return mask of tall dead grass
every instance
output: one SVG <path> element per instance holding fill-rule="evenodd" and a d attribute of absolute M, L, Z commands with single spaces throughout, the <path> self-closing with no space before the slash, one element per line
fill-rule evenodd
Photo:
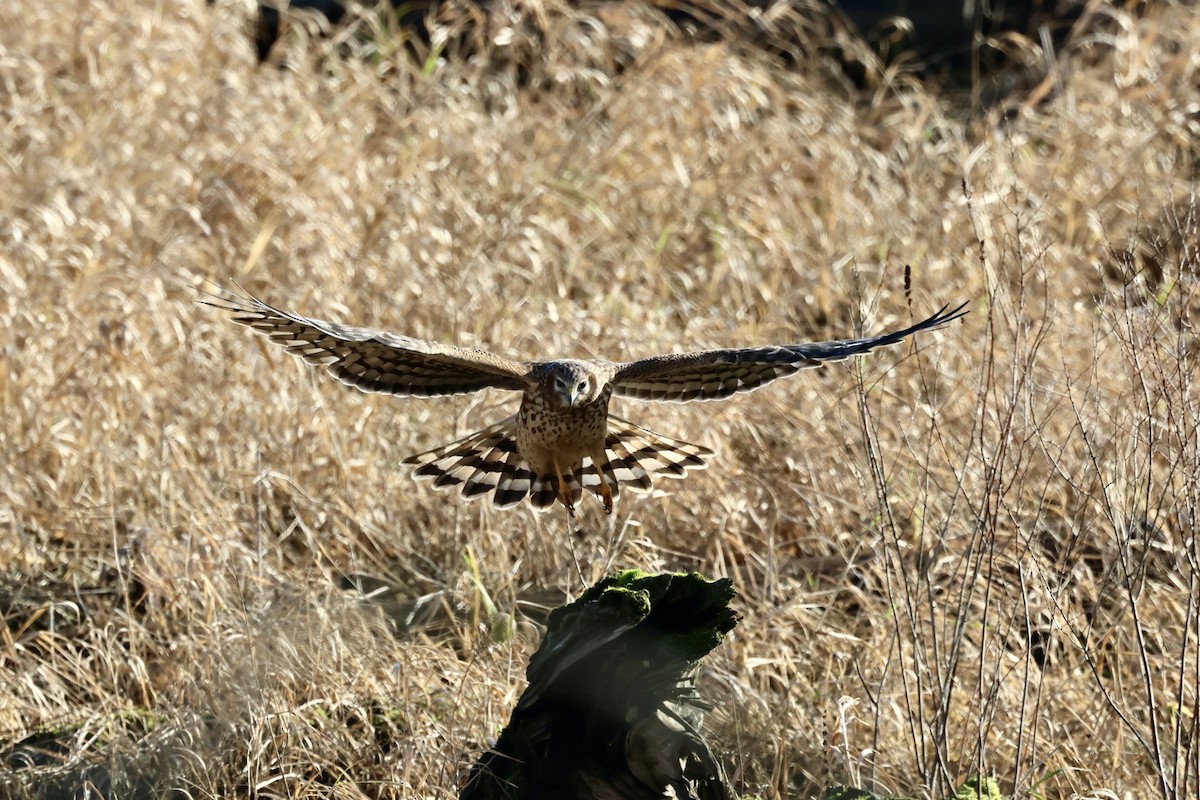
<path fill-rule="evenodd" d="M 1195 335 L 1200 21 L 1181 1 L 1130 12 L 1107 7 L 1054 63 L 1061 91 L 1016 113 L 968 111 L 930 85 L 881 68 L 879 89 L 856 95 L 815 47 L 791 66 L 732 43 L 682 43 L 651 11 L 629 4 L 589 12 L 532 2 L 487 19 L 475 56 L 455 52 L 457 31 L 441 30 L 419 56 L 374 16 L 323 40 L 294 27 L 269 65 L 255 64 L 242 3 L 17 3 L 0 9 L 0 563 L 1 567 L 0 724 L 8 795 L 62 792 L 88 781 L 129 797 L 175 786 L 195 796 L 448 797 L 515 704 L 543 610 L 615 566 L 694 569 L 735 579 L 744 620 L 703 677 L 728 773 L 745 793 L 806 798 L 832 782 L 936 798 L 975 773 L 994 774 L 1014 796 L 1194 796 L 1198 783 L 1197 514 L 1200 461 Z M 554 354 L 627 359 L 656 352 L 840 336 L 890 328 L 960 297 L 974 300 L 965 323 L 850 366 L 800 376 L 744 398 L 704 406 L 623 405 L 617 413 L 718 448 L 715 466 L 650 498 L 626 497 L 611 519 L 586 507 L 576 532 L 559 516 L 464 505 L 407 479 L 399 459 L 499 417 L 510 397 L 397 402 L 348 392 L 196 305 L 191 286 L 225 280 L 302 312 L 530 357 Z"/>

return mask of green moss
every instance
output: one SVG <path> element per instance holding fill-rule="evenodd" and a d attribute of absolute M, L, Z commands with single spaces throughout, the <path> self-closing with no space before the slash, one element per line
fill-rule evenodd
<path fill-rule="evenodd" d="M 953 800 L 1002 800 L 1002 795 L 997 781 L 993 778 L 977 777 L 966 781 L 955 793 Z"/>

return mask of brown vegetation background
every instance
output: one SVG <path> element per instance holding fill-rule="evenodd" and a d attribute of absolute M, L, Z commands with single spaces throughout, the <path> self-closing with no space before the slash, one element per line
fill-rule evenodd
<path fill-rule="evenodd" d="M 612 568 L 681 569 L 734 578 L 742 622 L 702 672 L 711 738 L 739 791 L 764 797 L 812 797 L 833 783 L 932 798 L 982 771 L 1017 796 L 1195 796 L 1198 779 L 1200 396 L 1195 385 L 1200 18 L 1186 2 L 1096 8 L 1069 46 L 1051 54 L 1015 38 L 1005 43 L 1038 80 L 987 110 L 900 65 L 871 64 L 864 89 L 850 85 L 815 33 L 782 16 L 779 30 L 810 38 L 794 64 L 735 41 L 685 42 L 646 7 L 613 3 L 588 13 L 548 1 L 491 16 L 478 39 L 437 28 L 432 51 L 368 17 L 326 39 L 294 26 L 265 67 L 255 63 L 245 3 L 14 2 L 0 9 L 0 673 L 0 767 L 7 793 L 107 780 L 126 794 L 183 786 L 195 797 L 449 797 L 515 705 L 544 612 Z M 615 413 L 718 449 L 715 465 L 649 497 L 625 496 L 610 519 L 588 502 L 578 518 L 466 504 L 410 480 L 398 461 L 510 413 L 512 397 L 398 401 L 349 391 L 194 302 L 211 279 L 308 314 L 527 357 L 633 358 L 660 352 L 849 336 L 902 326 L 948 302 L 972 301 L 965 322 L 880 353 L 713 405 L 618 405 Z"/>

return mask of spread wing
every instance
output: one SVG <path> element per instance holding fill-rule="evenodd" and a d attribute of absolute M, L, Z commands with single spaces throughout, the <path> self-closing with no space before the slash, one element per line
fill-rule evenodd
<path fill-rule="evenodd" d="M 874 348 L 895 344 L 918 332 L 940 327 L 967 314 L 964 303 L 952 309 L 947 305 L 925 320 L 902 330 L 868 338 L 739 349 L 728 349 L 658 356 L 618 365 L 612 384 L 615 395 L 645 399 L 680 402 L 718 399 L 757 388 L 777 378 L 808 368 L 866 353 Z"/>
<path fill-rule="evenodd" d="M 219 289 L 220 293 L 201 299 L 202 303 L 231 312 L 234 321 L 247 326 L 310 363 L 323 366 L 337 379 L 363 391 L 405 396 L 436 396 L 477 391 L 488 387 L 521 391 L 529 385 L 529 366 L 488 352 L 419 340 L 395 334 L 310 318 L 273 307 L 253 297 Z"/>

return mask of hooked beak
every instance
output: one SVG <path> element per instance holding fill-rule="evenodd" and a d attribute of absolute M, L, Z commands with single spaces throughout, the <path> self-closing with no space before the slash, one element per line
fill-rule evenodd
<path fill-rule="evenodd" d="M 568 391 L 567 397 L 569 406 L 573 408 L 577 406 L 579 403 L 581 393 L 578 386 L 573 386 Z"/>

